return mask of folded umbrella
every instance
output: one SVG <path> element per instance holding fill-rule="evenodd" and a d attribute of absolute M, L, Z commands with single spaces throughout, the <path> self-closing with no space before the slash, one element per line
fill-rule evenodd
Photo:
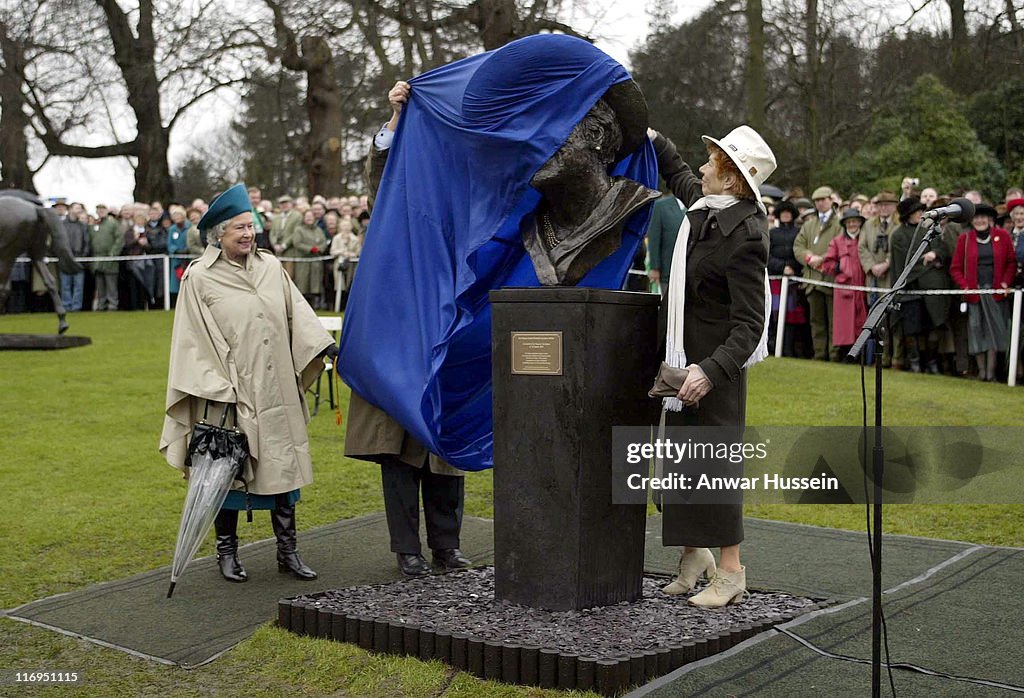
<path fill-rule="evenodd" d="M 171 572 L 171 580 L 167 598 L 171 597 L 178 581 L 209 531 L 235 480 L 240 478 L 245 462 L 249 456 L 247 438 L 237 427 L 229 428 L 224 426 L 230 406 L 225 409 L 219 426 L 207 423 L 205 418 L 194 425 L 189 447 L 190 470 L 188 490 L 179 528 Z"/>

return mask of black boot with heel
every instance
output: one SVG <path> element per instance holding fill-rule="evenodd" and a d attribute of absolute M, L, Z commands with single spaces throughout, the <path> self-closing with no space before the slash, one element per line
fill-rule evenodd
<path fill-rule="evenodd" d="M 278 495 L 276 508 L 270 512 L 278 549 L 277 553 L 278 569 L 280 573 L 288 573 L 301 580 L 312 580 L 317 578 L 317 573 L 302 562 L 297 553 L 296 546 L 295 507 L 286 505 L 286 495 Z"/>
<path fill-rule="evenodd" d="M 238 510 L 221 509 L 218 513 L 214 522 L 216 537 L 216 547 L 218 564 L 222 575 L 229 582 L 242 583 L 247 581 L 247 574 L 237 556 L 238 545 L 237 530 Z"/>

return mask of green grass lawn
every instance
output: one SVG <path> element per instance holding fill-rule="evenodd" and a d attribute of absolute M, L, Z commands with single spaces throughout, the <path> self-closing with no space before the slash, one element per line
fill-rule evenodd
<path fill-rule="evenodd" d="M 166 565 L 171 561 L 184 487 L 179 474 L 165 463 L 156 449 L 161 431 L 171 314 L 155 312 L 72 315 L 71 333 L 91 336 L 91 346 L 63 352 L 0 352 L 0 482 L 8 502 L 3 510 L 0 606 L 7 608 L 42 597 Z M 87 673 L 84 695 L 173 694 L 412 696 L 541 696 L 555 693 L 484 682 L 435 663 L 371 655 L 348 645 L 293 636 L 268 625 L 219 660 L 193 672 L 160 665 L 5 619 L 0 624 L 0 669 L 77 669 Z M 751 371 L 748 423 L 770 425 L 857 425 L 860 421 L 859 375 L 856 367 L 773 359 Z M 892 424 L 995 425 L 1024 425 L 1024 390 L 938 377 L 887 372 L 885 412 Z M 303 491 L 299 530 L 383 509 L 377 466 L 342 457 L 343 433 L 325 404 L 309 428 L 317 482 Z M 900 505 L 886 509 L 886 531 L 995 544 L 1024 546 L 1024 507 L 986 505 Z M 748 508 L 748 515 L 861 530 L 864 523 L 863 506 L 778 505 Z M 491 474 L 481 473 L 467 477 L 466 514 L 492 516 Z M 0 332 L 53 332 L 53 315 L 0 316 Z M 267 517 L 257 517 L 254 525 L 242 527 L 244 542 L 273 536 Z M 199 555 L 212 554 L 212 536 Z M 343 413 L 349 395 L 343 387 Z"/>

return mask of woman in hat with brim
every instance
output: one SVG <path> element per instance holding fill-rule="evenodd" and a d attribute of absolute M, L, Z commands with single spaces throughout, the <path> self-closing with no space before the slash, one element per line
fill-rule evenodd
<path fill-rule="evenodd" d="M 1002 293 L 990 294 L 965 293 L 963 297 L 968 306 L 968 352 L 976 357 L 979 381 L 995 381 L 996 352 L 1007 350 L 1008 342 L 1006 300 L 1016 272 L 1016 261 L 1009 233 L 1001 228 L 992 226 L 997 214 L 994 208 L 987 204 L 979 204 L 976 208 L 971 228 L 959 237 L 950 273 L 958 287 L 965 290 L 982 289 L 1002 289 Z"/>
<path fill-rule="evenodd" d="M 768 255 L 767 211 L 757 195 L 758 188 L 776 168 L 776 158 L 761 136 L 748 126 L 740 126 L 721 139 L 703 136 L 710 158 L 700 169 L 701 179 L 693 174 L 668 138 L 649 130 L 657 154 L 659 169 L 673 194 L 688 207 L 673 256 L 667 307 L 666 363 L 689 369 L 677 397 L 665 400 L 666 425 L 736 427 L 745 426 L 746 368 L 767 356 L 766 266 Z M 742 502 L 725 504 L 664 504 L 663 544 L 684 547 L 676 579 L 663 590 L 669 594 L 690 593 L 702 573 L 710 576 L 708 587 L 688 600 L 693 606 L 718 607 L 741 600 L 745 592 L 745 569 L 740 563 L 740 544 L 744 537 Z M 709 547 L 721 548 L 718 568 Z"/>

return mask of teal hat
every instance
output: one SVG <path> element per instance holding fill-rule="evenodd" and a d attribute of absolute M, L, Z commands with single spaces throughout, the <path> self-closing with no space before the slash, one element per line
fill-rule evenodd
<path fill-rule="evenodd" d="M 199 221 L 198 226 L 200 230 L 207 230 L 236 216 L 251 211 L 252 206 L 245 183 L 239 183 L 229 188 L 213 199 L 207 211 Z"/>

